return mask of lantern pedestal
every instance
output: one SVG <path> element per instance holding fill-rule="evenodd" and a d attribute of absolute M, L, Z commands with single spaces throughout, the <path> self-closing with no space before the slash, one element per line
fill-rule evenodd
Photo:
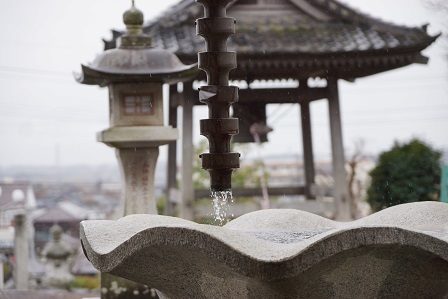
<path fill-rule="evenodd" d="M 112 147 L 123 148 L 146 147 L 155 147 L 167 144 L 170 142 L 178 139 L 178 130 L 169 126 L 134 126 L 130 127 L 113 127 L 97 133 L 97 141 L 104 143 Z"/>
<path fill-rule="evenodd" d="M 133 214 L 157 214 L 156 200 L 154 193 L 154 179 L 155 169 L 159 152 L 159 146 L 177 140 L 178 136 L 178 130 L 168 126 L 137 126 L 133 127 L 113 127 L 98 133 L 97 137 L 97 141 L 102 142 L 109 146 L 116 148 L 116 154 L 119 164 L 123 183 L 122 192 L 123 196 L 121 216 Z"/>

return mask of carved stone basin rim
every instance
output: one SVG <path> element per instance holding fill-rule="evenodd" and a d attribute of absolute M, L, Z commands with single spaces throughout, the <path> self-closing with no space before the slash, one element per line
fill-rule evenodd
<path fill-rule="evenodd" d="M 178 218 L 154 215 L 131 215 L 115 221 L 98 220 L 82 221 L 81 226 L 81 240 L 87 257 L 97 269 L 103 272 L 113 272 L 134 255 L 152 248 L 159 250 L 166 248 L 181 248 L 199 256 L 205 255 L 240 274 L 262 280 L 277 280 L 296 276 L 329 257 L 341 252 L 365 246 L 395 244 L 414 247 L 448 261 L 448 204 L 433 202 L 422 202 L 396 206 L 357 221 L 347 223 L 335 222 L 313 214 L 296 210 L 263 210 L 244 215 L 222 227 L 198 224 Z M 300 236 L 290 242 L 282 242 L 282 238 L 288 239 L 288 236 Z"/>
<path fill-rule="evenodd" d="M 448 204 L 434 202 L 417 202 L 393 207 L 356 221 L 346 223 L 333 221 L 310 213 L 296 210 L 264 210 L 246 214 L 221 227 L 199 224 L 178 218 L 154 215 L 130 215 L 115 221 L 99 220 L 82 221 L 81 226 L 81 241 L 87 257 L 98 270 L 111 273 L 137 282 L 153 286 L 169 297 L 176 298 L 182 294 L 203 298 L 220 298 L 220 293 L 208 293 L 211 281 L 222 293 L 235 292 L 231 297 L 272 298 L 286 293 L 293 297 L 313 289 L 315 284 L 335 271 L 360 278 L 360 263 L 373 263 L 384 277 L 376 278 L 378 285 L 385 285 L 384 289 L 390 289 L 397 279 L 388 274 L 389 272 L 412 281 L 428 271 L 436 273 L 438 278 L 432 281 L 436 290 L 445 285 L 448 295 L 448 285 L 436 280 L 448 281 Z M 342 278 L 331 278 L 330 290 L 320 294 L 344 294 L 337 290 Z M 375 297 L 385 293 L 380 290 L 368 294 Z M 418 287 L 429 283 L 425 281 L 413 283 Z M 348 266 L 351 260 L 357 261 L 356 267 Z M 415 273 L 409 270 L 419 261 Z M 422 295 L 438 295 L 432 291 Z M 403 294 L 403 290 L 397 292 L 390 295 Z M 358 286 L 352 284 L 353 291 Z M 263 293 L 265 297 L 256 297 Z"/>

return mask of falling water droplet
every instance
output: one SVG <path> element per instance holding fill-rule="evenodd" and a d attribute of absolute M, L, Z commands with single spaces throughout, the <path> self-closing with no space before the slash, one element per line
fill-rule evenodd
<path fill-rule="evenodd" d="M 234 216 L 230 212 L 230 208 L 229 203 L 233 201 L 232 191 L 211 191 L 211 196 L 213 208 L 213 224 L 216 225 L 222 226 L 232 219 L 229 219 Z"/>

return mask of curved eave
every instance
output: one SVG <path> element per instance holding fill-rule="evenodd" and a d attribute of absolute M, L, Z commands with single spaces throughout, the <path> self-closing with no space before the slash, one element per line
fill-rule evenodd
<path fill-rule="evenodd" d="M 98 85 L 102 87 L 106 86 L 112 83 L 137 82 L 158 83 L 167 83 L 169 84 L 191 80 L 196 77 L 199 70 L 196 64 L 186 66 L 173 72 L 160 72 L 156 73 L 142 72 L 137 73 L 129 71 L 115 72 L 108 72 L 95 69 L 81 64 L 82 72 L 79 74 L 74 74 L 76 81 L 82 84 L 93 85 Z"/>
<path fill-rule="evenodd" d="M 406 46 L 391 48 L 371 49 L 363 51 L 332 52 L 318 53 L 284 53 L 280 55 L 278 53 L 238 54 L 238 69 L 232 70 L 231 77 L 236 80 L 244 80 L 248 78 L 254 80 L 259 79 L 300 78 L 333 76 L 351 81 L 357 78 L 364 77 L 414 64 L 425 64 L 430 60 L 421 53 L 421 52 L 434 42 L 440 35 L 429 37 L 420 43 L 410 46 Z M 185 58 L 179 55 L 181 59 Z"/>

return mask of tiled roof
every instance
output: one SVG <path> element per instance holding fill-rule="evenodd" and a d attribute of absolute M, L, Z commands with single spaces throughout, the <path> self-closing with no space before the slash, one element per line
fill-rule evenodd
<path fill-rule="evenodd" d="M 339 67 L 345 67 L 346 59 L 357 59 L 347 65 L 358 65 L 360 60 L 378 59 L 377 55 L 391 55 L 395 53 L 407 54 L 396 61 L 382 60 L 383 64 L 393 64 L 388 68 L 384 66 L 379 68 L 378 72 L 416 62 L 425 62 L 420 52 L 437 38 L 426 33 L 425 26 L 421 28 L 409 28 L 388 23 L 359 12 L 334 0 L 275 0 L 273 4 L 264 7 L 259 5 L 242 5 L 236 0 L 228 10 L 228 15 L 235 17 L 237 21 L 236 34 L 229 38 L 228 46 L 230 50 L 236 50 L 238 54 L 238 66 L 250 68 L 247 64 L 251 57 L 269 56 L 271 62 L 274 55 L 278 58 L 288 54 L 288 60 L 302 60 L 297 65 L 307 64 L 304 60 L 313 61 L 320 59 L 320 64 L 325 65 L 325 58 L 338 59 L 344 62 Z M 194 63 L 197 59 L 197 52 L 204 51 L 204 39 L 196 34 L 194 22 L 203 15 L 203 8 L 193 0 L 184 0 L 169 9 L 158 18 L 146 23 L 144 30 L 152 36 L 154 46 L 168 49 L 176 53 L 184 63 Z M 114 41 L 106 42 L 106 47 L 114 47 Z M 117 37 L 116 31 L 113 39 Z"/>
<path fill-rule="evenodd" d="M 78 222 L 84 219 L 76 217 L 64 211 L 61 207 L 57 206 L 56 207 L 49 209 L 43 214 L 36 218 L 34 220 L 35 223 L 53 223 L 72 222 Z"/>
<path fill-rule="evenodd" d="M 405 34 L 375 29 L 370 26 L 361 26 L 354 24 L 348 24 L 339 22 L 327 23 L 303 20 L 299 16 L 277 17 L 263 16 L 259 17 L 248 17 L 238 21 L 237 33 L 229 38 L 229 49 L 237 51 L 239 55 L 250 54 L 264 54 L 268 53 L 279 54 L 289 53 L 294 54 L 300 53 L 313 54 L 359 52 L 373 50 L 381 50 L 405 47 L 424 46 L 432 42 L 433 38 L 420 30 L 409 31 Z M 172 50 L 179 55 L 189 54 L 204 50 L 204 42 L 203 38 L 195 35 L 195 27 L 188 24 L 182 24 L 175 27 L 167 28 L 160 26 L 153 26 L 151 31 L 154 45 Z"/>
<path fill-rule="evenodd" d="M 83 252 L 82 247 L 79 247 L 76 253 L 73 264 L 71 268 L 71 273 L 77 275 L 88 275 L 97 274 L 98 272 L 99 271 L 95 269 L 92 264 L 86 257 Z"/>

